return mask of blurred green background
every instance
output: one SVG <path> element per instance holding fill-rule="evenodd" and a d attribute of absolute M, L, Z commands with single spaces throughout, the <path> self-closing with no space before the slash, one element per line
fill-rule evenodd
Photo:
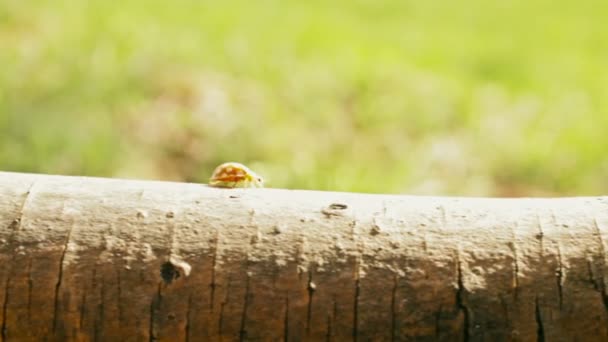
<path fill-rule="evenodd" d="M 279 187 L 370 192 L 450 195 L 535 196 L 604 194 L 608 193 L 608 30 L 605 23 L 608 1 L 496 1 L 468 0 L 463 2 L 383 0 L 317 1 L 259 1 L 127 0 L 119 2 L 96 0 L 0 0 L 0 169 L 13 171 L 205 182 L 215 166 L 224 161 L 241 161 L 263 175 L 270 187 Z"/>

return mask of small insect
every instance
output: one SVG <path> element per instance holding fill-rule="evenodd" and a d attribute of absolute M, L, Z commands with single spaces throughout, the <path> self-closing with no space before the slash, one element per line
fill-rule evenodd
<path fill-rule="evenodd" d="M 244 165 L 236 162 L 228 162 L 220 165 L 215 169 L 209 181 L 209 186 L 228 188 L 259 188 L 263 187 L 263 179 L 261 177 Z"/>

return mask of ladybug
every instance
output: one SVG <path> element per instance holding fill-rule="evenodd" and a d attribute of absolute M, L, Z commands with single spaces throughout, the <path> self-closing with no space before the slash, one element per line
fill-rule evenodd
<path fill-rule="evenodd" d="M 215 169 L 209 181 L 209 186 L 227 188 L 259 188 L 263 187 L 263 179 L 261 177 L 244 165 L 236 162 L 228 162 L 220 165 Z"/>

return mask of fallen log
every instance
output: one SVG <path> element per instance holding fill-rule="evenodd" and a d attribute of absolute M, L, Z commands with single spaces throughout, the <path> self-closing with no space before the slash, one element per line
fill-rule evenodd
<path fill-rule="evenodd" d="M 0 173 L 0 336 L 3 341 L 52 340 L 62 341 L 143 340 L 175 341 L 254 340 L 274 341 L 411 340 L 519 341 L 608 340 L 608 310 L 606 253 L 608 228 L 608 198 L 509 199 L 399 196 L 274 189 L 220 189 L 194 184 L 6 173 Z"/>

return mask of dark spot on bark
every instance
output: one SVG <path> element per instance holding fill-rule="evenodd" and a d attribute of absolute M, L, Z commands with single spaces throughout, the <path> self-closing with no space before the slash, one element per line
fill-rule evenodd
<path fill-rule="evenodd" d="M 327 207 L 322 209 L 321 212 L 328 218 L 332 217 L 333 216 L 342 216 L 345 214 L 342 211 L 348 208 L 347 204 L 333 203 L 328 206 Z"/>
<path fill-rule="evenodd" d="M 166 217 L 169 218 L 174 218 L 175 215 L 173 211 L 170 211 L 166 213 Z"/>
<path fill-rule="evenodd" d="M 271 233 L 274 235 L 277 235 L 282 233 L 282 229 L 279 225 L 275 225 L 273 228 Z"/>
<path fill-rule="evenodd" d="M 343 210 L 348 208 L 349 207 L 345 204 L 337 203 L 333 203 L 329 205 L 329 209 L 336 210 Z"/>
<path fill-rule="evenodd" d="M 175 314 L 171 313 L 170 312 L 167 316 L 167 319 L 170 320 L 174 320 L 176 318 Z"/>
<path fill-rule="evenodd" d="M 541 309 L 540 311 L 538 296 L 535 301 L 535 319 L 537 327 L 537 341 L 540 342 L 544 342 L 545 338 L 544 327 L 541 314 Z"/>
<path fill-rule="evenodd" d="M 375 236 L 381 233 L 381 227 L 376 224 L 374 224 L 371 229 L 370 231 L 370 235 Z"/>
<path fill-rule="evenodd" d="M 172 281 L 177 279 L 180 277 L 180 273 L 178 269 L 171 263 L 170 262 L 166 262 L 161 265 L 161 271 L 160 269 L 161 276 L 163 280 L 166 284 L 170 284 Z"/>
<path fill-rule="evenodd" d="M 21 218 L 15 218 L 11 223 L 9 229 L 13 230 L 20 226 L 21 221 Z"/>

